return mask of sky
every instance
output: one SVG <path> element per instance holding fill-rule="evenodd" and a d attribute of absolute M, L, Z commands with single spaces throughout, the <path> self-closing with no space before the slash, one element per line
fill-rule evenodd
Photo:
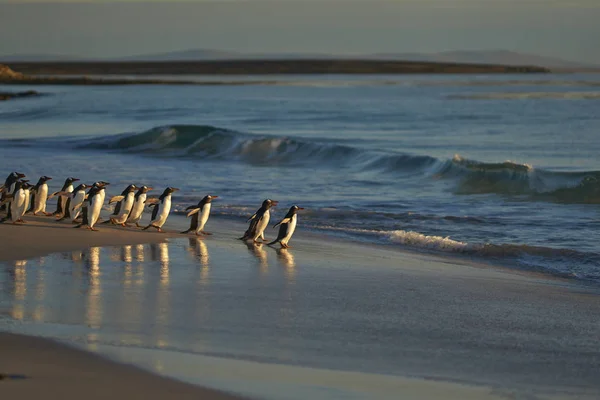
<path fill-rule="evenodd" d="M 600 64 L 600 0 L 318 0 L 228 0 L 146 1 L 64 0 L 60 2 L 44 0 L 0 0 L 0 55 L 27 54 L 57 54 L 87 57 L 116 57 L 192 49 L 198 48 L 253 53 L 293 53 L 360 54 L 422 52 L 428 53 L 455 50 L 490 50 L 503 49 L 564 58 L 569 60 Z"/>

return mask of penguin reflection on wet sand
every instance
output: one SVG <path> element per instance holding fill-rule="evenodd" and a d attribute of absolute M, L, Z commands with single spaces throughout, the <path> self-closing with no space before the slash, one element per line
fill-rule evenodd
<path fill-rule="evenodd" d="M 239 240 L 251 240 L 256 243 L 259 243 L 257 238 L 261 238 L 265 242 L 264 232 L 270 220 L 270 208 L 277 205 L 278 201 L 267 199 L 263 201 L 262 206 L 258 209 L 256 213 L 250 217 L 247 221 L 250 221 L 250 225 L 244 234 Z"/>
<path fill-rule="evenodd" d="M 49 216 L 53 214 L 46 211 L 47 202 L 49 193 L 49 190 L 47 182 L 53 178 L 46 176 L 41 176 L 36 185 L 32 188 L 31 193 L 31 205 L 27 212 L 32 212 L 34 216 L 40 213 Z"/>
<path fill-rule="evenodd" d="M 171 208 L 172 198 L 172 193 L 179 190 L 178 188 L 168 187 L 164 190 L 162 195 L 158 198 L 158 202 L 149 206 L 154 207 L 151 218 L 151 223 L 142 230 L 146 230 L 152 227 L 156 228 L 158 232 L 162 232 L 162 227 L 166 221 L 169 215 Z"/>
<path fill-rule="evenodd" d="M 269 246 L 279 242 L 282 248 L 289 248 L 288 243 L 292 236 L 295 230 L 297 223 L 297 212 L 304 209 L 294 204 L 289 210 L 285 217 L 279 222 L 272 227 L 275 228 L 278 224 L 280 227 L 277 238 L 273 241 L 267 244 Z"/>
<path fill-rule="evenodd" d="M 211 204 L 213 199 L 218 198 L 218 196 L 207 195 L 199 202 L 197 206 L 191 206 L 185 209 L 190 212 L 186 215 L 189 217 L 191 216 L 190 228 L 187 230 L 180 233 L 188 233 L 192 231 L 197 235 L 201 233 L 205 235 L 211 235 L 211 233 L 204 231 L 204 227 L 209 217 L 211 209 Z"/>

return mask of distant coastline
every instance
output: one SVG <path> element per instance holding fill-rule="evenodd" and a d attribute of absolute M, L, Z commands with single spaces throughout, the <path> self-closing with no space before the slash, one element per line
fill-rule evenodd
<path fill-rule="evenodd" d="M 550 69 L 537 66 L 520 66 L 450 63 L 377 60 L 348 60 L 344 59 L 318 60 L 240 60 L 218 61 L 190 61 L 80 62 L 12 62 L 8 64 L 11 69 L 18 72 L 17 76 L 0 75 L 0 83 L 17 84 L 68 84 L 83 85 L 106 84 L 171 84 L 175 82 L 162 79 L 114 79 L 90 78 L 85 75 L 147 75 L 228 75 L 335 74 L 505 74 L 528 73 L 550 73 Z M 177 83 L 195 83 L 179 81 Z"/>

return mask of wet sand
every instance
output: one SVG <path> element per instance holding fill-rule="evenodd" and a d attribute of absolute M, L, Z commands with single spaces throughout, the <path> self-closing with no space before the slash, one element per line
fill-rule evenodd
<path fill-rule="evenodd" d="M 597 326 L 593 316 L 600 312 L 597 289 L 577 282 L 428 255 L 402 252 L 389 248 L 338 240 L 300 231 L 292 240 L 294 268 L 309 275 L 294 278 L 297 296 L 305 295 L 313 302 L 322 294 L 327 303 L 329 296 L 341 296 L 345 317 L 371 314 L 368 310 L 389 309 L 382 317 L 399 319 L 391 325 L 364 325 L 357 334 L 381 334 L 383 326 L 390 330 L 360 363 L 363 371 L 377 371 L 386 352 L 393 351 L 399 372 L 396 376 L 359 372 L 351 362 L 347 364 L 348 371 L 331 371 L 337 367 L 315 357 L 314 368 L 249 362 L 182 353 L 96 345 L 83 347 L 121 362 L 134 363 L 154 372 L 201 385 L 214 380 L 214 388 L 264 398 L 292 398 L 283 389 L 288 380 L 297 386 L 332 387 L 362 394 L 358 398 L 391 398 L 390 393 L 402 393 L 404 398 L 413 399 L 598 398 L 600 387 L 595 376 L 598 367 Z M 225 398 L 214 392 L 162 378 L 42 339 L 2 334 L 0 338 L 0 373 L 21 374 L 31 378 L 0 381 L 0 394 L 27 399 L 50 391 L 64 398 L 105 398 L 118 387 L 124 397 L 164 398 L 166 393 L 177 393 L 178 397 Z M 100 225 L 101 232 L 91 232 L 46 218 L 29 216 L 24 226 L 0 224 L 0 261 L 17 260 L 89 247 L 172 242 L 186 237 L 177 233 L 187 221 L 179 216 L 171 216 L 165 234 Z M 207 240 L 214 274 L 225 274 L 214 278 L 213 309 L 210 315 L 228 317 L 198 327 L 217 330 L 237 325 L 245 337 L 251 333 L 242 322 L 255 305 L 260 310 L 267 309 L 280 285 L 276 285 L 266 292 L 258 291 L 243 278 L 234 293 L 255 296 L 256 303 L 240 308 L 239 299 L 217 285 L 227 281 L 226 269 L 247 270 L 253 259 L 261 269 L 267 265 L 272 249 L 247 248 L 234 239 L 245 225 L 215 218 L 210 220 L 208 230 L 215 234 Z M 310 312 L 324 313 L 324 321 L 343 320 L 339 311 L 322 309 L 315 303 L 298 303 L 309 308 L 295 310 L 299 332 L 290 345 L 303 342 L 303 327 L 311 326 Z M 361 342 L 353 343 L 355 337 L 349 334 L 343 347 L 352 360 L 360 360 Z M 103 306 L 107 311 L 134 305 L 119 303 L 119 295 L 103 292 Z M 182 289 L 188 280 L 178 281 L 174 275 L 170 280 L 171 296 L 186 295 L 184 304 L 192 299 Z M 443 380 L 453 369 L 469 379 L 456 379 L 470 384 L 453 383 Z M 190 310 L 164 309 L 172 319 L 185 318 Z M 252 380 L 254 392 L 242 383 L 235 384 L 234 376 Z M 406 379 L 402 369 L 421 372 L 415 376 L 431 379 Z M 158 358 L 166 368 L 153 370 L 152 365 Z M 44 289 L 59 296 L 61 285 Z M 177 271 L 186 271 L 180 260 L 175 263 Z M 146 307 L 161 302 L 151 301 L 139 303 Z M 275 344 L 272 338 L 265 337 L 266 345 Z M 133 316 L 142 310 L 132 309 Z"/>

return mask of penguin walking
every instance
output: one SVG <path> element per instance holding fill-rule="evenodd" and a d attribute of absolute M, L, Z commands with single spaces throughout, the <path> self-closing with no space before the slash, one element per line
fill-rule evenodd
<path fill-rule="evenodd" d="M 130 223 L 135 223 L 137 227 L 140 227 L 139 221 L 140 221 L 142 216 L 145 205 L 146 205 L 147 193 L 154 189 L 151 187 L 141 186 L 138 190 L 134 197 L 134 201 L 133 206 L 130 213 L 125 222 L 125 226 Z"/>
<path fill-rule="evenodd" d="M 4 198 L 3 204 L 7 204 L 9 213 L 1 222 L 4 222 L 10 219 L 13 224 L 17 224 L 19 222 L 24 223 L 22 217 L 25 213 L 26 209 L 26 192 L 27 182 L 22 181 L 18 180 L 11 187 L 15 188 L 12 193 L 5 195 L 5 200 Z"/>
<path fill-rule="evenodd" d="M 88 192 L 85 196 L 85 199 L 81 206 L 82 223 L 75 227 L 78 228 L 85 226 L 89 226 L 88 216 L 89 206 L 90 203 L 87 201 L 92 193 L 96 193 L 100 187 L 104 187 L 110 184 L 110 183 L 103 181 L 99 181 L 94 183 Z M 98 193 L 100 196 L 99 200 L 101 200 L 103 205 L 105 194 L 105 189 Z"/>
<path fill-rule="evenodd" d="M 161 228 L 166 221 L 169 215 L 171 208 L 171 202 L 172 193 L 179 190 L 178 188 L 168 187 L 164 191 L 162 195 L 158 198 L 158 202 L 152 205 L 154 208 L 152 213 L 151 220 L 150 224 L 142 230 L 146 230 L 152 227 L 156 228 L 158 232 L 162 232 Z"/>
<path fill-rule="evenodd" d="M 64 216 L 68 217 L 68 210 L 66 207 L 69 193 L 73 192 L 74 186 L 73 188 L 73 183 L 80 180 L 77 178 L 70 177 L 66 179 L 64 184 L 61 190 L 52 194 L 49 198 L 51 198 L 55 196 L 59 196 L 57 200 L 57 210 L 52 214 L 60 218 L 61 220 Z"/>
<path fill-rule="evenodd" d="M 105 187 L 110 183 L 104 182 L 96 182 L 90 190 L 87 195 L 87 199 L 84 203 L 88 204 L 85 210 L 84 215 L 84 222 L 78 227 L 86 226 L 90 230 L 95 231 L 99 230 L 94 228 L 94 226 L 98 220 L 104 203 L 105 197 Z"/>
<path fill-rule="evenodd" d="M 67 203 L 69 210 L 70 218 L 72 223 L 75 223 L 75 221 L 79 216 L 82 211 L 83 204 L 86 199 L 86 189 L 91 186 L 84 184 L 80 184 L 73 190 Z"/>
<path fill-rule="evenodd" d="M 31 191 L 34 186 L 32 185 L 27 181 L 23 181 L 24 183 L 22 186 L 25 196 L 25 201 L 23 215 L 25 214 L 30 207 L 31 203 Z"/>
<path fill-rule="evenodd" d="M 7 219 L 11 219 L 10 202 L 9 198 L 7 203 L 5 201 L 10 193 L 11 195 L 14 191 L 16 183 L 18 180 L 26 177 L 26 175 L 15 171 L 9 174 L 6 179 L 0 191 L 1 195 L 0 196 L 0 202 L 2 202 L 2 205 L 0 205 L 0 210 L 7 210 Z"/>
<path fill-rule="evenodd" d="M 199 202 L 197 206 L 191 206 L 185 209 L 189 211 L 187 215 L 188 217 L 192 217 L 189 229 L 180 233 L 188 233 L 194 231 L 197 236 L 201 233 L 205 235 L 211 235 L 211 233 L 204 231 L 204 227 L 209 217 L 211 209 L 211 204 L 213 199 L 218 198 L 218 196 L 207 195 Z"/>
<path fill-rule="evenodd" d="M 135 191 L 137 188 L 135 185 L 131 184 L 122 192 L 122 195 L 113 197 L 109 200 L 109 204 L 116 202 L 115 209 L 113 213 L 108 222 L 115 224 L 119 224 L 125 227 L 125 223 L 131 211 L 135 201 Z"/>
<path fill-rule="evenodd" d="M 41 176 L 36 185 L 32 188 L 31 193 L 31 205 L 27 212 L 32 212 L 34 216 L 40 213 L 49 216 L 53 214 L 46 211 L 47 202 L 49 191 L 47 182 L 53 178 L 46 176 Z"/>
<path fill-rule="evenodd" d="M 297 213 L 299 210 L 303 210 L 303 208 L 296 205 L 293 205 L 289 210 L 285 217 L 279 222 L 272 227 L 274 228 L 280 225 L 280 227 L 277 238 L 273 241 L 267 244 L 269 246 L 279 242 L 284 249 L 290 247 L 288 243 L 292 236 L 295 230 L 297 223 Z"/>
<path fill-rule="evenodd" d="M 253 240 L 253 242 L 258 243 L 258 238 L 261 238 L 264 242 L 264 231 L 268 225 L 270 218 L 270 208 L 277 205 L 278 201 L 267 199 L 263 201 L 262 205 L 255 214 L 251 216 L 248 220 L 250 223 L 248 228 L 240 240 Z"/>

